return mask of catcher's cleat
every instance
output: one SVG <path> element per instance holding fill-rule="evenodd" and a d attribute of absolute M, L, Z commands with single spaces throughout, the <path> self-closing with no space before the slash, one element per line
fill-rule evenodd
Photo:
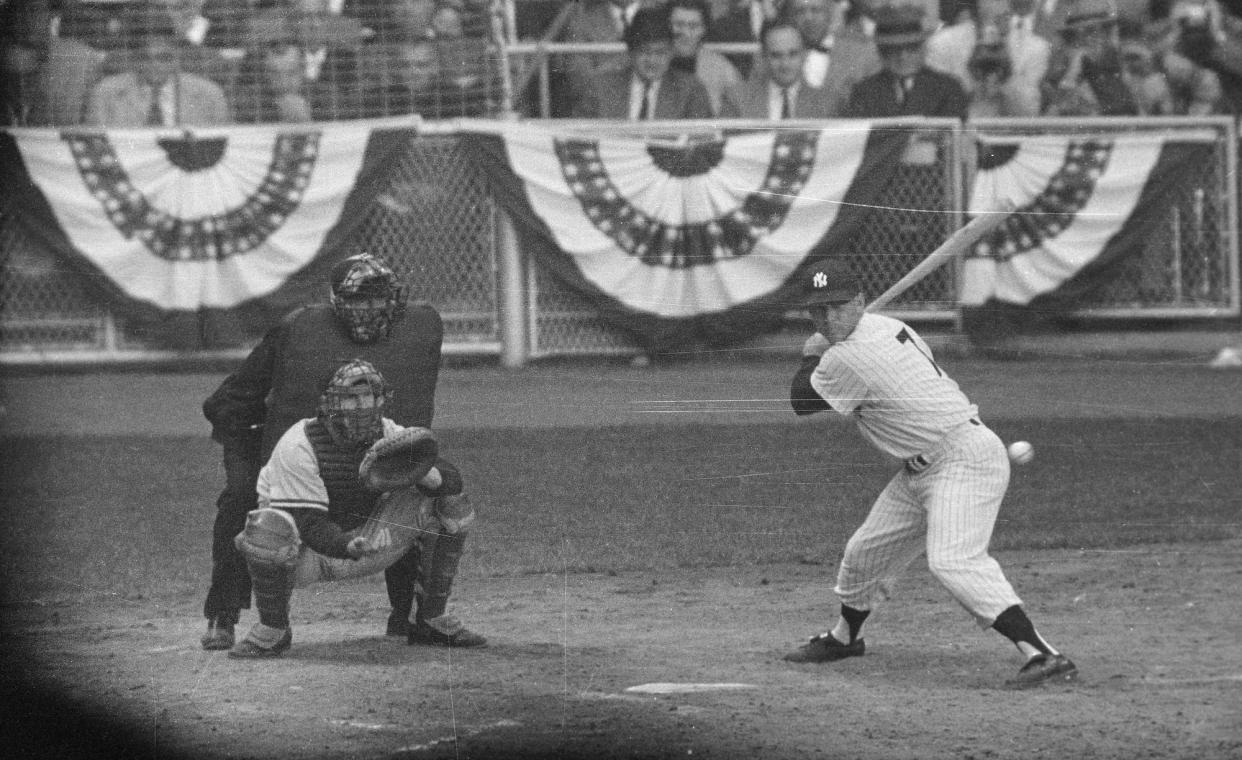
<path fill-rule="evenodd" d="M 1074 663 L 1062 654 L 1051 655 L 1040 654 L 1033 657 L 1021 668 L 1016 676 L 1006 681 L 1005 686 L 1012 689 L 1023 689 L 1035 687 L 1048 683 L 1062 683 L 1077 680 L 1078 670 Z"/>
<path fill-rule="evenodd" d="M 454 616 L 446 614 L 434 618 L 419 620 L 410 630 L 407 640 L 409 645 L 418 644 L 454 647 L 473 647 L 484 646 L 487 642 L 485 637 L 468 629 Z"/>
<path fill-rule="evenodd" d="M 785 661 L 801 663 L 815 663 L 830 662 L 857 656 L 862 656 L 865 651 L 865 643 L 863 639 L 858 639 L 851 643 L 846 644 L 839 641 L 829 633 L 823 633 L 813 637 L 805 644 L 784 656 Z"/>
<path fill-rule="evenodd" d="M 393 611 L 389 616 L 387 621 L 385 635 L 392 637 L 408 637 L 411 630 L 411 625 L 408 619 L 408 613 Z"/>
<path fill-rule="evenodd" d="M 232 648 L 235 642 L 234 623 L 220 618 L 209 619 L 207 632 L 201 638 L 202 649 L 210 651 L 228 650 Z"/>
<path fill-rule="evenodd" d="M 292 637 L 291 629 L 285 629 L 284 633 L 271 647 L 265 646 L 254 640 L 248 635 L 231 648 L 228 654 L 229 658 L 246 659 L 257 659 L 274 658 L 279 656 L 290 648 Z"/>

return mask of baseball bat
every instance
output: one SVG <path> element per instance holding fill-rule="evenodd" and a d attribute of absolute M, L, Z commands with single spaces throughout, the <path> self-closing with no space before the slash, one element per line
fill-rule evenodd
<path fill-rule="evenodd" d="M 952 235 L 911 270 L 866 306 L 866 311 L 871 312 L 880 309 L 922 280 L 945 263 L 957 257 L 985 235 L 1000 225 L 1016 207 L 1011 201 L 1005 201 L 1001 205 L 979 215 Z"/>

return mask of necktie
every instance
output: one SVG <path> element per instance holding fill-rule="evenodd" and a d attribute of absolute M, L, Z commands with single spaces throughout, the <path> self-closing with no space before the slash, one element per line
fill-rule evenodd
<path fill-rule="evenodd" d="M 647 120 L 651 118 L 651 108 L 650 104 L 652 87 L 652 83 L 646 83 L 644 86 L 638 120 Z"/>
<path fill-rule="evenodd" d="M 147 125 L 152 126 L 163 126 L 164 122 L 162 109 L 160 100 L 161 87 L 157 85 L 152 87 L 151 99 L 147 119 Z"/>
<path fill-rule="evenodd" d="M 913 77 L 905 77 L 898 79 L 897 90 L 898 102 L 904 105 L 908 99 L 909 94 L 913 84 Z"/>
<path fill-rule="evenodd" d="M 781 99 L 782 97 L 782 103 L 780 119 L 784 120 L 792 118 L 792 111 L 789 88 L 785 88 L 782 88 Z"/>

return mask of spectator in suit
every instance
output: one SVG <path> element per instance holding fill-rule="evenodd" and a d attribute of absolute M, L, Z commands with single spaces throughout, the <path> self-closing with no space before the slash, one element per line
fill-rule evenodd
<path fill-rule="evenodd" d="M 1097 116 L 1137 115 L 1139 111 L 1136 99 L 1124 80 L 1117 15 L 1110 0 L 1077 0 L 1067 10 L 1061 33 L 1064 45 L 1055 52 L 1043 85 L 1045 114 L 1058 116 Z"/>
<path fill-rule="evenodd" d="M 804 66 L 804 78 L 812 87 L 822 87 L 831 92 L 848 94 L 856 83 L 881 69 L 872 36 L 874 25 L 864 4 L 868 0 L 789 0 L 785 11 L 801 33 L 808 52 Z"/>
<path fill-rule="evenodd" d="M 239 65 L 237 81 L 232 98 L 236 120 L 242 123 L 291 123 L 308 122 L 315 119 L 310 89 L 303 62 L 303 50 L 293 24 L 283 13 L 261 13 L 250 21 L 247 52 Z"/>
<path fill-rule="evenodd" d="M 45 1 L 37 0 L 27 3 L 9 2 L 0 6 L 0 126 L 44 126 L 50 124 L 50 107 L 44 70 L 48 55 L 51 16 Z"/>
<path fill-rule="evenodd" d="M 864 79 L 852 89 L 846 112 L 849 117 L 868 118 L 914 115 L 965 119 L 969 100 L 958 80 L 952 76 L 929 68 L 925 64 L 925 44 L 931 33 L 926 24 L 924 10 L 918 6 L 889 6 L 876 9 L 874 16 L 875 26 L 874 40 L 882 66 L 880 72 Z"/>
<path fill-rule="evenodd" d="M 709 119 L 713 116 L 710 98 L 704 85 L 693 75 L 670 69 L 673 37 L 667 9 L 653 7 L 638 9 L 624 35 L 630 63 L 624 70 L 601 72 L 594 77 L 592 85 L 574 105 L 574 116 L 580 118 L 600 118 L 630 120 L 675 119 Z"/>
<path fill-rule="evenodd" d="M 758 42 L 765 21 L 777 18 L 782 3 L 775 0 L 731 0 L 722 12 L 717 12 L 707 32 L 706 42 Z M 725 56 L 733 64 L 743 78 L 749 77 L 757 62 L 750 54 L 740 53 L 732 53 Z"/>
<path fill-rule="evenodd" d="M 806 50 L 801 34 L 791 21 L 777 19 L 766 22 L 761 33 L 761 54 L 763 65 L 756 70 L 756 75 L 726 91 L 721 117 L 774 120 L 793 119 L 822 119 L 837 116 L 841 103 L 840 97 L 821 87 L 813 87 L 805 80 L 803 67 Z"/>
<path fill-rule="evenodd" d="M 1046 74 L 1052 45 L 1027 25 L 1034 0 L 970 0 L 960 6 L 966 10 L 965 19 L 937 29 L 928 40 L 926 62 L 928 67 L 956 76 L 972 99 L 975 84 L 986 81 L 990 87 L 998 84 L 996 76 L 999 55 L 1005 55 L 1008 73 L 998 91 L 983 97 L 980 102 L 990 102 L 1011 116 L 1037 116 L 1041 110 L 1041 84 Z M 979 79 L 980 65 L 990 72 L 985 78 Z M 987 48 L 978 52 L 978 61 L 975 57 L 978 46 Z"/>
<path fill-rule="evenodd" d="M 710 97 L 714 114 L 720 113 L 722 95 L 726 89 L 739 83 L 741 78 L 734 66 L 721 54 L 703 48 L 703 41 L 711 23 L 711 11 L 707 0 L 670 0 L 668 5 L 673 36 L 673 57 L 670 65 L 674 69 L 694 75 L 703 83 Z"/>
<path fill-rule="evenodd" d="M 76 0 L 70 0 L 62 4 L 56 17 L 56 33 L 49 38 L 47 54 L 43 67 L 44 89 L 51 124 L 58 126 L 80 125 L 83 121 L 85 105 L 90 90 L 99 78 L 107 55 L 97 42 L 99 23 L 98 15 Z"/>
<path fill-rule="evenodd" d="M 553 73 L 559 81 L 553 95 L 553 116 L 559 116 L 573 111 L 577 104 L 589 96 L 593 78 L 601 72 L 626 70 L 627 62 L 626 55 L 610 53 L 566 53 L 555 58 L 552 63 Z M 628 0 L 574 0 L 560 40 L 568 43 L 622 42 L 628 22 Z"/>
<path fill-rule="evenodd" d="M 1170 82 L 1177 98 L 1186 103 L 1187 112 L 1194 113 L 1203 111 L 1208 88 L 1207 80 L 1200 72 L 1213 75 L 1221 92 L 1215 110 L 1236 116 L 1242 113 L 1242 4 L 1236 1 L 1223 3 L 1216 0 L 1174 0 L 1168 3 L 1153 1 L 1151 37 L 1154 49 L 1160 53 L 1160 62 L 1170 74 L 1176 73 L 1176 83 Z"/>
<path fill-rule="evenodd" d="M 232 120 L 224 90 L 210 80 L 181 70 L 179 38 L 170 18 L 163 8 L 144 5 L 137 8 L 125 20 L 133 46 L 127 59 L 130 70 L 101 79 L 91 91 L 86 108 L 86 123 L 93 126 L 120 127 L 158 126 L 199 126 L 225 124 Z"/>

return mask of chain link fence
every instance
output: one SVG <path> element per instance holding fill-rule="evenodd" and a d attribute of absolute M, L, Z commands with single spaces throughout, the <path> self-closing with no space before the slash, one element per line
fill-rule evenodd
<path fill-rule="evenodd" d="M 504 240 L 500 233 L 501 213 L 486 183 L 451 132 L 412 138 L 345 253 L 367 248 L 390 258 L 412 285 L 412 297 L 430 302 L 445 315 L 447 353 L 501 354 L 514 334 L 521 336 L 520 356 L 633 354 L 640 350 L 627 334 L 604 323 L 589 301 L 564 286 L 532 260 L 522 257 L 518 271 L 525 308 L 511 318 L 523 321 L 516 333 L 509 329 L 501 305 Z M 1200 163 L 1181 186 L 1169 188 L 1160 234 L 1147 241 L 1141 254 L 1130 258 L 1120 275 L 1083 305 L 1085 313 L 1139 318 L 1217 316 L 1238 311 L 1236 155 L 1228 123 L 1217 121 L 1184 132 L 1204 144 Z M 99 290 L 34 245 L 10 217 L 0 217 L 0 362 L 103 361 L 157 356 L 112 313 Z M 878 295 L 960 226 L 963 219 L 963 166 L 971 162 L 961 152 L 970 135 L 954 125 L 919 124 L 910 128 L 911 144 L 877 211 L 877 222 L 861 230 L 848 254 L 862 272 L 869 295 Z M 956 319 L 957 273 L 947 266 L 899 298 L 890 309 L 906 319 L 948 321 Z M 1044 129 L 1041 122 L 987 125 L 990 131 L 1007 129 L 1016 134 Z M 1112 125 L 1112 134 L 1137 128 L 1131 123 Z M 1161 121 L 1152 129 L 1171 129 Z"/>

